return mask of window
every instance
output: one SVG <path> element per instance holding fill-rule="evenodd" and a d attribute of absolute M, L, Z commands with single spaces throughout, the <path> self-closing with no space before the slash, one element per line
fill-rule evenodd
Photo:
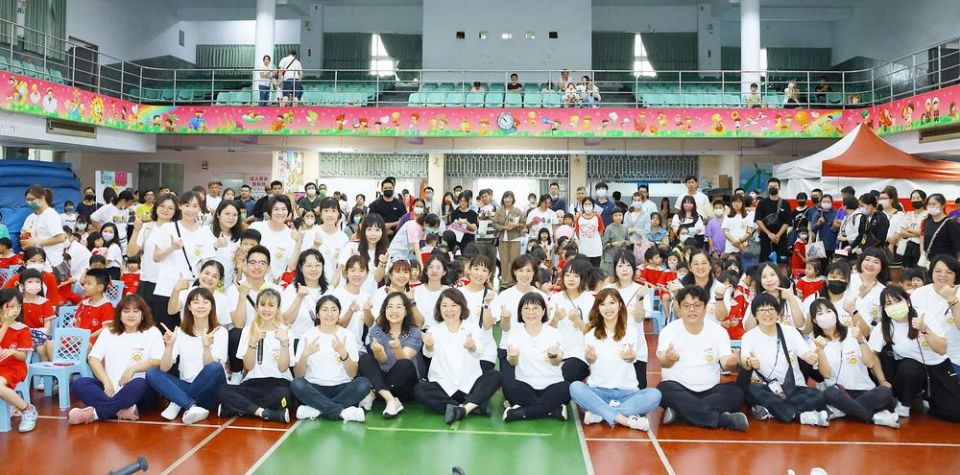
<path fill-rule="evenodd" d="M 525 34 L 525 39 L 528 40 L 535 40 L 536 38 L 535 32 L 529 31 L 528 30 Z"/>
<path fill-rule="evenodd" d="M 634 43 L 633 74 L 637 77 L 655 77 L 658 75 L 649 61 L 647 53 L 640 34 L 636 34 Z"/>
<path fill-rule="evenodd" d="M 765 48 L 761 48 L 760 53 L 760 71 L 761 69 L 760 77 L 766 78 L 767 74 L 766 74 L 768 66 L 768 62 L 767 49 Z"/>
<path fill-rule="evenodd" d="M 458 40 L 464 40 L 465 38 L 465 32 L 463 31 L 457 31 L 455 34 L 455 38 Z"/>
<path fill-rule="evenodd" d="M 512 33 L 505 32 L 501 34 L 501 39 L 504 40 L 511 40 L 512 38 Z"/>
<path fill-rule="evenodd" d="M 556 31 L 551 31 L 549 32 L 548 33 L 548 38 L 551 39 L 558 39 L 558 32 Z"/>
<path fill-rule="evenodd" d="M 488 37 L 488 32 L 486 31 L 480 31 L 478 34 L 478 38 L 481 40 L 486 40 Z"/>
<path fill-rule="evenodd" d="M 395 76 L 396 72 L 396 62 L 388 53 L 381 39 L 380 35 L 374 33 L 371 38 L 371 47 L 370 74 L 380 76 Z"/>

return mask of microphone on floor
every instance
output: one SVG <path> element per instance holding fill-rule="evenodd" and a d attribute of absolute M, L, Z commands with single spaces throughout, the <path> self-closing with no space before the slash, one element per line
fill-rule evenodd
<path fill-rule="evenodd" d="M 147 460 L 144 456 L 139 456 L 134 462 L 117 470 L 109 472 L 109 475 L 131 475 L 141 471 L 146 472 L 149 466 Z"/>

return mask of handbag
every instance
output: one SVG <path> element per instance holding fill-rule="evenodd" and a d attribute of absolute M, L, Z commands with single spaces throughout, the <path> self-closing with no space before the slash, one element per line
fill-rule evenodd
<path fill-rule="evenodd" d="M 826 253 L 825 246 L 822 240 L 813 240 L 813 237 L 819 237 L 819 233 L 812 235 L 811 238 L 811 243 L 808 244 L 806 248 L 806 259 L 810 260 L 815 259 L 822 259 L 826 258 Z"/>
<path fill-rule="evenodd" d="M 774 228 L 779 228 L 779 217 L 782 201 L 781 199 L 778 199 L 776 209 L 774 213 L 769 214 L 762 219 L 763 224 L 766 226 L 769 231 L 773 232 Z"/>

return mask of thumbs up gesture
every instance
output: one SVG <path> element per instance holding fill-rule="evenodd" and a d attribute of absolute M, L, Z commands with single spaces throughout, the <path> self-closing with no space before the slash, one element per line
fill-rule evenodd
<path fill-rule="evenodd" d="M 595 347 L 591 345 L 587 345 L 585 351 L 585 356 L 588 363 L 592 363 L 596 361 L 598 357 L 597 352 Z"/>
<path fill-rule="evenodd" d="M 519 350 L 516 345 L 511 344 L 507 349 L 507 357 L 512 359 L 513 358 L 517 358 L 519 355 Z"/>
<path fill-rule="evenodd" d="M 760 360 L 756 357 L 755 353 L 751 351 L 747 359 L 747 363 L 748 367 L 755 370 L 759 370 L 761 365 L 760 364 Z"/>
<path fill-rule="evenodd" d="M 395 352 L 400 350 L 401 348 L 401 344 L 400 340 L 396 337 L 394 337 L 390 340 L 389 344 L 390 348 Z"/>
<path fill-rule="evenodd" d="M 814 342 L 818 350 L 822 350 L 826 346 L 827 342 L 826 338 L 823 337 L 823 336 L 819 336 L 814 339 Z"/>
<path fill-rule="evenodd" d="M 920 313 L 919 317 L 912 320 L 911 324 L 913 328 L 922 333 L 927 331 L 928 327 L 924 320 L 924 315 Z"/>
<path fill-rule="evenodd" d="M 432 334 L 428 332 L 425 331 L 422 335 L 422 341 L 425 347 L 431 350 L 433 350 L 432 349 L 434 345 L 434 338 Z"/>
<path fill-rule="evenodd" d="M 937 293 L 942 297 L 948 302 L 952 302 L 957 299 L 957 286 L 945 286 Z"/>

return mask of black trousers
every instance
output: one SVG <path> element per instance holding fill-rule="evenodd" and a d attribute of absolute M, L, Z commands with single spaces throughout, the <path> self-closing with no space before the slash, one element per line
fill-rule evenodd
<path fill-rule="evenodd" d="M 280 378 L 258 378 L 246 381 L 239 385 L 222 385 L 218 391 L 218 397 L 220 404 L 230 412 L 234 412 L 240 415 L 253 415 L 258 408 L 273 409 L 289 408 L 292 404 L 292 394 L 290 388 L 290 381 Z"/>
<path fill-rule="evenodd" d="M 885 347 L 881 354 L 881 363 L 888 379 L 892 377 L 893 395 L 903 406 L 912 407 L 917 396 L 926 391 L 930 406 L 930 415 L 952 422 L 960 422 L 960 380 L 949 359 L 937 365 L 929 365 L 925 366 L 920 362 L 907 358 L 897 361 Z"/>
<path fill-rule="evenodd" d="M 533 419 L 546 417 L 552 412 L 570 401 L 569 382 L 563 381 L 550 385 L 538 391 L 528 384 L 515 379 L 504 379 L 502 386 L 504 396 L 511 404 L 522 406 L 525 419 Z"/>
<path fill-rule="evenodd" d="M 777 244 L 773 244 L 765 234 L 760 235 L 760 247 L 759 262 L 766 262 L 770 261 L 769 254 L 776 250 L 779 263 L 787 263 L 790 257 L 787 250 L 787 240 L 786 236 L 781 237 Z"/>
<path fill-rule="evenodd" d="M 154 316 L 155 325 L 163 332 L 161 322 L 166 323 L 171 330 L 175 328 L 168 323 L 169 317 L 167 310 L 167 305 L 169 298 L 161 296 L 155 295 L 156 283 L 145 281 L 141 281 L 138 287 L 137 294 L 144 298 Z M 179 326 L 179 315 L 176 322 Z"/>
<path fill-rule="evenodd" d="M 388 390 L 396 397 L 403 401 L 410 400 L 413 395 L 413 389 L 418 381 L 418 375 L 416 367 L 412 360 L 404 359 L 396 361 L 389 371 L 384 372 L 374 357 L 368 353 L 361 353 L 358 364 L 360 374 L 370 381 L 373 391 L 378 392 L 384 390 Z"/>
<path fill-rule="evenodd" d="M 720 417 L 723 412 L 738 412 L 743 404 L 744 396 L 742 390 L 734 383 L 719 384 L 705 391 L 695 392 L 674 381 L 663 381 L 656 387 L 662 394 L 660 406 L 672 408 L 679 419 L 698 427 L 715 428 L 719 427 Z"/>
<path fill-rule="evenodd" d="M 821 373 L 816 369 L 805 361 L 801 359 L 799 362 L 799 366 L 801 370 L 804 380 L 811 379 L 818 383 L 825 381 Z"/>
<path fill-rule="evenodd" d="M 583 361 L 577 358 L 571 358 L 573 357 L 564 359 L 561 367 L 564 380 L 570 383 L 585 380 L 589 375 L 589 366 Z"/>
<path fill-rule="evenodd" d="M 414 388 L 413 394 L 416 400 L 431 410 L 440 413 L 444 413 L 447 405 L 455 405 L 471 403 L 483 408 L 487 407 L 489 400 L 501 385 L 503 379 L 498 371 L 484 371 L 471 388 L 469 394 L 458 391 L 448 395 L 438 383 L 424 380 L 418 383 Z"/>
<path fill-rule="evenodd" d="M 798 386 L 784 399 L 772 392 L 766 384 L 758 384 L 752 383 L 747 386 L 746 393 L 746 400 L 749 405 L 759 405 L 765 407 L 778 420 L 782 422 L 792 422 L 801 412 L 824 410 L 826 402 L 823 393 L 817 389 L 804 386 Z"/>
<path fill-rule="evenodd" d="M 230 370 L 235 373 L 243 371 L 243 363 L 242 359 L 236 356 L 238 350 L 242 332 L 242 328 L 233 328 L 228 331 L 228 357 Z"/>
<path fill-rule="evenodd" d="M 895 402 L 891 389 L 884 386 L 878 386 L 871 390 L 845 390 L 836 385 L 827 388 L 824 392 L 826 404 L 834 407 L 848 415 L 864 422 L 872 423 L 873 415 L 881 410 L 893 409 Z"/>
<path fill-rule="evenodd" d="M 504 380 L 511 379 L 515 379 L 515 368 L 507 362 L 507 354 L 506 349 L 498 349 L 497 352 L 498 353 L 499 369 Z"/>
<path fill-rule="evenodd" d="M 634 364 L 636 375 L 639 385 L 639 389 L 645 389 L 647 386 L 646 370 L 647 366 L 647 362 L 637 360 Z"/>

